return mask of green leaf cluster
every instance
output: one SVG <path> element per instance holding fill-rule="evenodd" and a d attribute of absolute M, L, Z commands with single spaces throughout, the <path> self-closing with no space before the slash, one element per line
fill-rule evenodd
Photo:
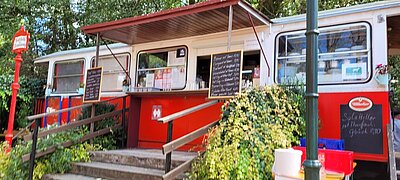
<path fill-rule="evenodd" d="M 306 0 L 246 0 L 249 2 L 255 7 L 266 15 L 271 18 L 276 18 L 304 14 L 306 13 Z M 370 3 L 370 2 L 381 1 L 379 0 L 320 0 L 318 2 L 319 8 L 318 6 L 319 11 L 351 6 L 359 4 Z"/>
<path fill-rule="evenodd" d="M 392 80 L 390 84 L 391 88 L 391 89 L 393 92 L 391 102 L 392 103 L 391 106 L 392 110 L 400 112 L 400 55 L 391 55 L 393 56 L 389 56 L 388 59 L 389 66 L 388 70 Z"/>
<path fill-rule="evenodd" d="M 46 83 L 45 79 L 30 78 L 23 76 L 19 78 L 20 88 L 17 95 L 16 117 L 14 129 L 19 127 L 24 128 L 28 123 L 26 117 L 33 114 L 34 97 L 41 97 L 44 95 L 44 91 L 43 87 Z M 0 132 L 3 132 L 7 125 L 9 113 L 9 108 L 11 100 L 12 91 L 11 90 L 11 85 L 14 80 L 14 75 L 0 75 Z"/>
<path fill-rule="evenodd" d="M 111 150 L 113 149 L 117 149 L 121 147 L 122 147 L 122 143 L 126 138 L 126 136 L 124 132 L 122 127 L 115 129 L 110 133 L 93 139 L 93 143 L 99 145 L 105 149 Z M 111 127 L 118 124 L 121 119 L 121 116 L 117 116 L 113 117 L 109 117 L 95 123 L 95 131 L 97 131 L 107 127 Z M 115 111 L 116 109 L 116 104 L 106 103 L 100 103 L 95 105 L 95 116 L 97 116 L 111 112 Z M 90 117 L 91 113 L 91 108 L 85 108 L 87 109 L 83 109 L 82 114 L 79 118 L 80 119 L 84 119 Z"/>
<path fill-rule="evenodd" d="M 299 143 L 299 137 L 304 136 L 305 122 L 303 117 L 304 107 L 304 101 L 301 90 L 294 91 L 284 87 L 274 86 L 270 86 L 259 89 L 251 89 L 230 100 L 223 105 L 221 119 L 219 125 L 209 132 L 209 136 L 206 142 L 206 150 L 203 156 L 196 160 L 189 175 L 189 179 L 272 179 L 272 175 L 271 170 L 274 159 L 273 153 L 276 148 L 286 148 Z"/>
<path fill-rule="evenodd" d="M 86 162 L 90 160 L 90 156 L 89 151 L 99 150 L 103 148 L 98 145 L 91 145 L 86 142 L 72 146 L 68 148 L 63 148 L 61 144 L 70 140 L 74 142 L 83 137 L 83 136 L 88 130 L 84 128 L 77 128 L 72 130 L 50 135 L 46 137 L 38 139 L 37 150 L 40 151 L 44 150 L 49 147 L 54 145 L 58 149 L 53 153 L 37 159 L 35 160 L 34 179 L 40 179 L 44 174 L 55 173 L 64 173 L 71 169 L 71 162 Z M 32 147 L 32 141 L 27 142 L 23 141 L 18 141 L 15 147 L 12 148 L 11 152 L 7 153 L 5 151 L 7 144 L 3 142 L 0 148 L 0 179 L 19 179 L 23 180 L 28 178 L 28 172 L 29 162 L 22 163 L 22 156 L 30 152 Z"/>

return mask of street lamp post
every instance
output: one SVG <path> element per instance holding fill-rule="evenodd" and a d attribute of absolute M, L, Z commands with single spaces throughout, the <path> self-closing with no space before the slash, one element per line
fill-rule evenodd
<path fill-rule="evenodd" d="M 307 20 L 306 41 L 306 96 L 306 137 L 307 141 L 306 148 L 307 146 L 306 155 L 306 160 L 303 165 L 305 170 L 305 180 L 315 180 L 319 179 L 319 172 L 322 164 L 318 160 L 318 78 L 317 74 L 318 48 L 318 0 L 307 0 L 307 11 L 306 15 Z"/>
<path fill-rule="evenodd" d="M 26 30 L 25 32 L 24 26 L 21 26 L 19 30 L 15 34 L 13 38 L 13 43 L 12 52 L 17 54 L 15 58 L 15 66 L 14 81 L 11 86 L 12 90 L 12 95 L 10 109 L 8 125 L 7 133 L 5 137 L 5 141 L 6 140 L 8 145 L 8 149 L 10 150 L 12 145 L 13 131 L 15 112 L 17 94 L 20 87 L 19 82 L 18 84 L 21 62 L 23 61 L 22 56 L 21 56 L 23 52 L 27 51 L 30 35 Z"/>

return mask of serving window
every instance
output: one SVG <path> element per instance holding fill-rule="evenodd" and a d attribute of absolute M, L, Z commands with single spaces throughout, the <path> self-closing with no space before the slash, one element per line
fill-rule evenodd
<path fill-rule="evenodd" d="M 171 89 L 175 90 L 184 89 L 186 84 L 187 77 L 187 49 L 184 45 L 179 47 L 174 47 L 147 51 L 143 51 L 138 54 L 138 61 L 137 72 L 136 87 L 141 88 L 150 88 L 158 90 L 167 90 Z"/>
<path fill-rule="evenodd" d="M 259 77 L 260 63 L 260 53 L 259 49 L 254 51 L 247 51 L 243 52 L 243 56 L 242 79 L 242 86 L 243 88 L 253 86 L 259 86 L 260 82 L 259 81 L 260 75 Z M 196 72 L 196 83 L 198 83 L 197 87 L 202 88 L 209 88 L 209 82 L 211 59 L 211 55 L 208 55 L 204 56 L 199 56 L 197 57 Z"/>
<path fill-rule="evenodd" d="M 371 51 L 370 26 L 366 23 L 353 23 L 355 24 L 338 25 L 336 26 L 320 28 L 320 33 L 318 39 L 318 84 L 354 83 L 367 81 L 371 74 L 370 70 L 371 62 Z M 306 63 L 306 41 L 305 30 L 300 31 L 283 33 L 276 38 L 276 50 L 277 70 L 276 79 L 278 83 L 286 83 L 296 81 L 305 82 Z"/>
<path fill-rule="evenodd" d="M 81 83 L 83 83 L 84 67 L 84 62 L 83 58 L 78 60 L 73 60 L 57 62 L 55 64 L 53 78 L 53 88 L 55 91 L 55 93 L 76 93 L 79 88 Z"/>
<path fill-rule="evenodd" d="M 99 57 L 98 66 L 102 66 L 103 68 L 102 88 L 102 92 L 115 92 L 122 91 L 123 87 L 123 84 L 124 80 L 129 81 L 129 79 L 126 74 L 125 71 L 127 71 L 129 75 L 130 59 L 130 54 L 126 53 L 122 53 L 124 54 L 119 54 L 115 55 L 119 62 L 118 64 L 117 60 L 112 55 L 102 56 Z M 93 60 L 94 62 L 94 57 L 92 60 L 92 66 L 94 65 Z"/>

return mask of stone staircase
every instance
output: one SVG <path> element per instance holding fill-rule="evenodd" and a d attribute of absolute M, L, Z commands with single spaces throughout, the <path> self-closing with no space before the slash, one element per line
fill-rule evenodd
<path fill-rule="evenodd" d="M 129 149 L 125 150 L 99 151 L 91 152 L 91 162 L 83 163 L 73 163 L 71 172 L 64 174 L 50 174 L 46 175 L 41 179 L 50 180 L 94 180 L 107 179 L 111 180 L 115 179 L 122 180 L 129 180 L 133 179 L 144 180 L 162 179 L 162 175 L 165 175 L 164 171 L 165 155 L 162 154 L 161 150 L 149 149 Z M 172 169 L 178 166 L 182 163 L 195 157 L 197 153 L 189 152 L 182 152 L 176 151 L 172 153 Z M 184 176 L 183 174 L 177 178 L 183 180 Z"/>

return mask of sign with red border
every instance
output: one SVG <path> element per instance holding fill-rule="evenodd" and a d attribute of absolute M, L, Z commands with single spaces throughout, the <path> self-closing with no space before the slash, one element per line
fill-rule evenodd
<path fill-rule="evenodd" d="M 369 99 L 365 97 L 356 97 L 352 99 L 351 99 L 348 104 L 351 109 L 355 111 L 361 112 L 362 111 L 366 111 L 370 109 L 373 105 L 372 101 Z"/>
<path fill-rule="evenodd" d="M 16 32 L 12 40 L 12 44 L 13 44 L 12 48 L 12 52 L 20 52 L 27 51 L 28 49 L 28 45 L 30 37 L 30 34 L 26 31 L 25 30 L 24 26 L 21 26 L 19 30 L 19 31 Z"/>

